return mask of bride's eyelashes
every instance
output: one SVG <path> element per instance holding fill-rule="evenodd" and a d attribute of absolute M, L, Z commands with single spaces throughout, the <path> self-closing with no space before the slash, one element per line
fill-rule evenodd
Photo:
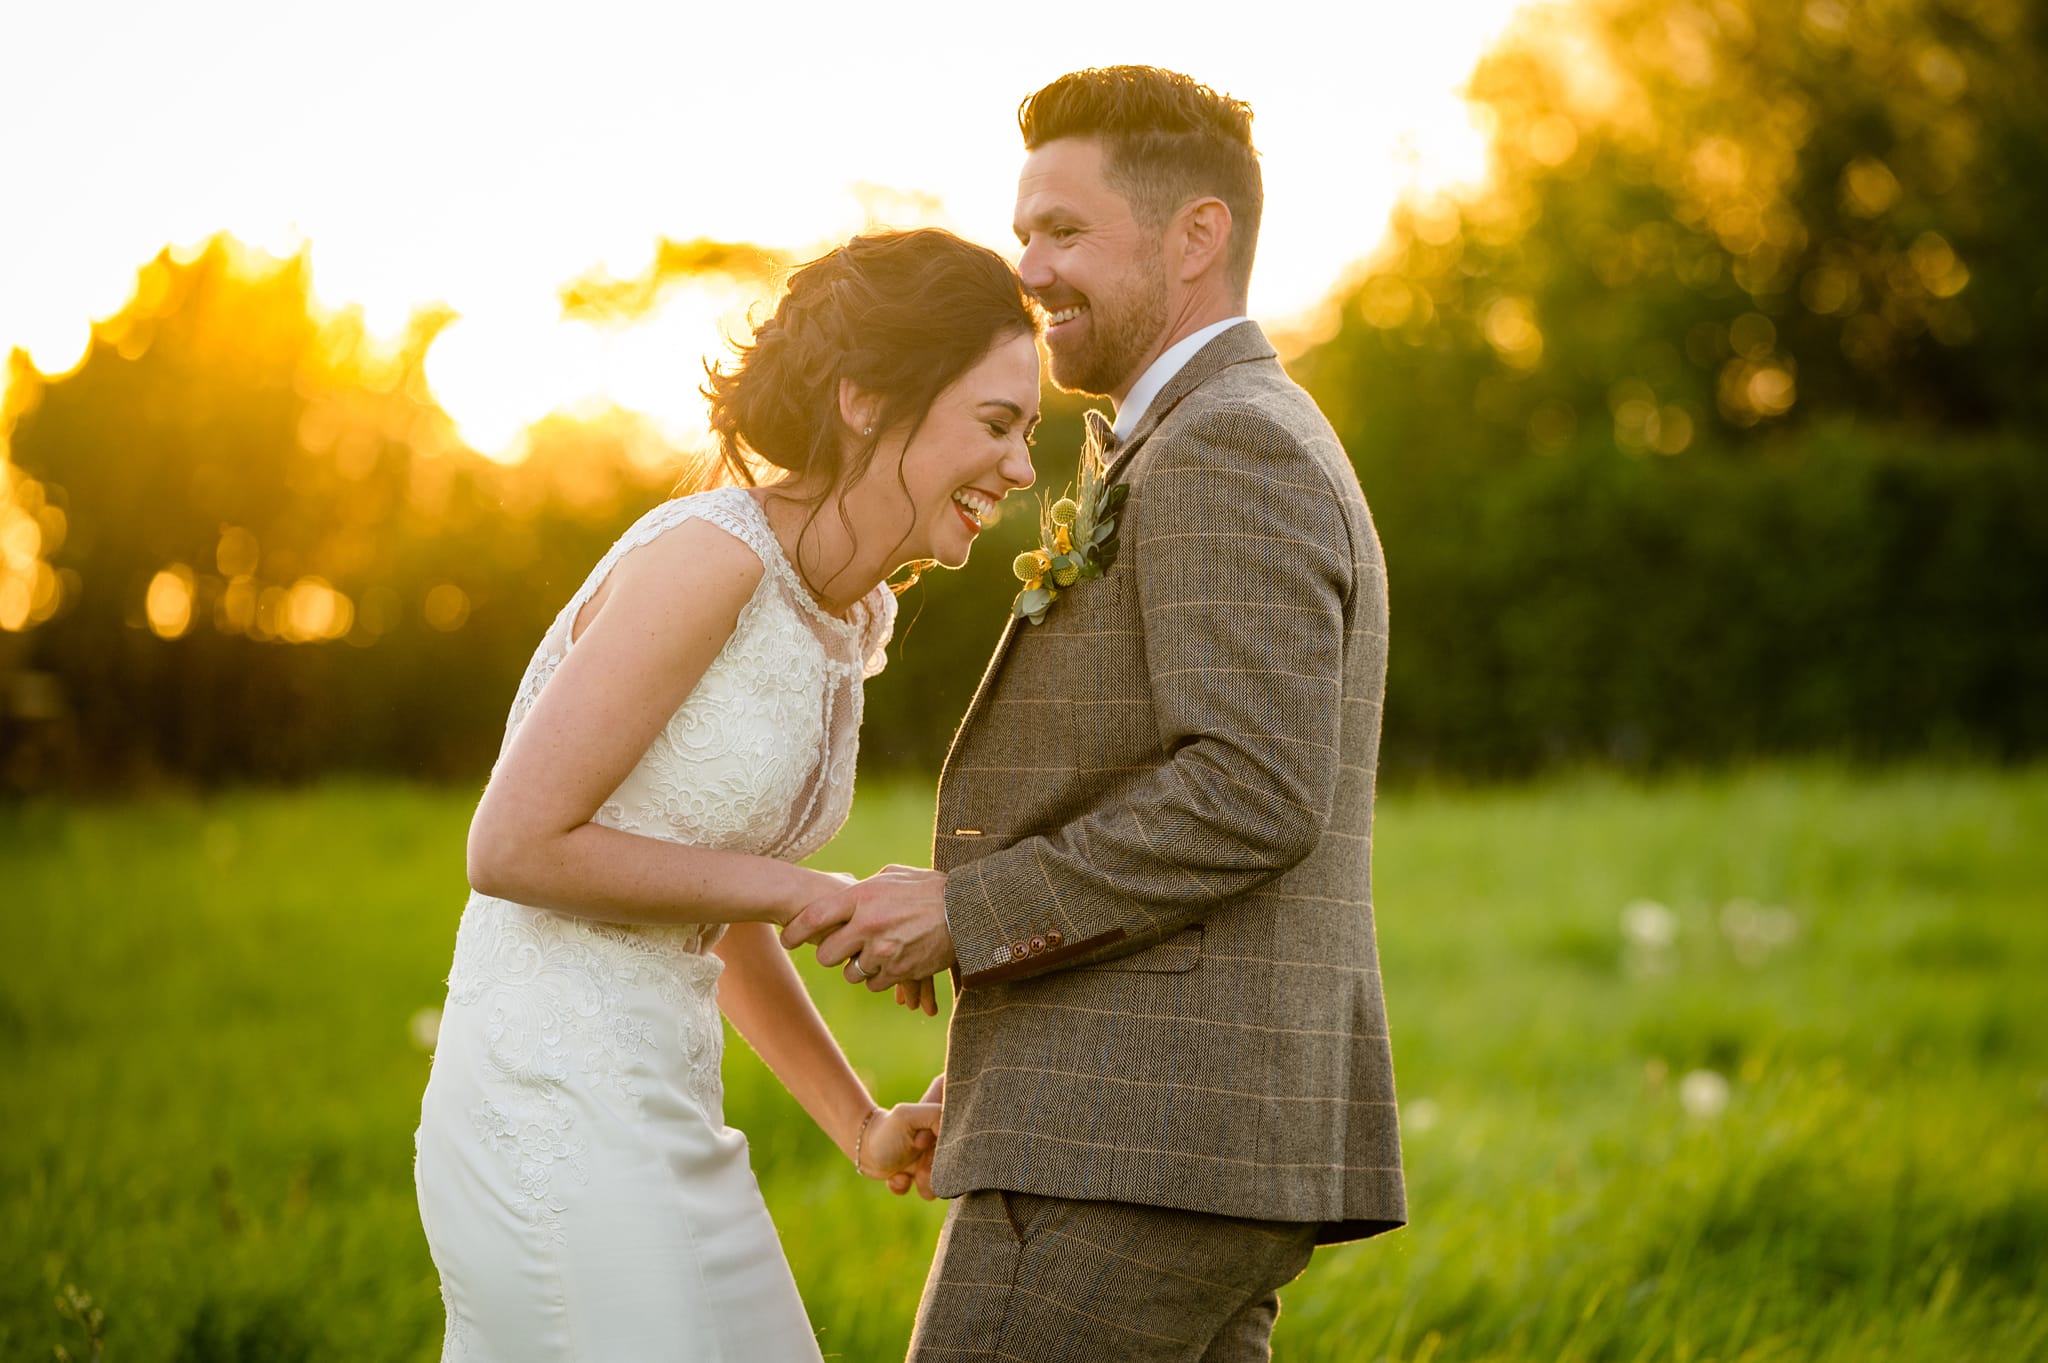
<path fill-rule="evenodd" d="M 1000 439 L 1006 439 L 1011 432 L 1011 428 L 999 422 L 984 423 L 994 436 Z M 1036 448 L 1036 441 L 1035 428 L 1024 435 L 1024 442 L 1027 448 Z"/>

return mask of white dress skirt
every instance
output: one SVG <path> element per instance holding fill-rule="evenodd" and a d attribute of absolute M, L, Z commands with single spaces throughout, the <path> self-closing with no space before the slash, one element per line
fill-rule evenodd
<path fill-rule="evenodd" d="M 645 928 L 583 919 L 472 894 L 459 925 L 446 1004 L 416 1140 L 419 1211 L 447 1306 L 443 1359 L 498 1363 L 698 1363 L 776 1363 L 820 1358 L 814 1334 L 753 1173 L 744 1135 L 723 1123 L 716 925 Z M 766 569 L 732 636 L 694 691 L 593 821 L 646 836 L 796 860 L 815 850 L 843 823 L 850 801 L 863 678 L 877 671 L 894 621 L 894 598 L 879 588 L 844 621 L 820 611 L 788 565 L 750 493 L 724 488 L 660 505 L 621 538 L 551 625 L 523 679 L 507 725 L 507 744 L 570 647 L 569 626 L 620 557 L 686 520 L 705 519 L 754 548 Z"/>

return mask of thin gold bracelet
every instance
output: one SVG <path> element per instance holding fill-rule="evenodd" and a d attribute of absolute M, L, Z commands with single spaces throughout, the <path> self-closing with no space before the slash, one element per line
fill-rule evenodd
<path fill-rule="evenodd" d="M 871 1122 L 881 1111 L 878 1105 L 872 1105 L 864 1118 L 857 1133 L 853 1156 L 853 1160 L 857 1173 L 864 1177 L 867 1176 L 861 1162 L 863 1144 L 866 1132 Z"/>

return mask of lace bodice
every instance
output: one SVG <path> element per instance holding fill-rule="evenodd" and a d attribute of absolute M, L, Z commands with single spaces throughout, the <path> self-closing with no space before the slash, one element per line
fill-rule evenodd
<path fill-rule="evenodd" d="M 765 565 L 761 581 L 739 615 L 734 631 L 698 684 L 592 820 L 598 824 L 646 836 L 796 861 L 820 848 L 844 822 L 851 803 L 864 679 L 880 671 L 895 619 L 895 597 L 879 584 L 844 620 L 818 607 L 783 553 L 756 499 L 743 488 L 720 488 L 662 503 L 622 534 L 555 618 L 526 668 L 509 713 L 504 744 L 507 749 L 572 646 L 573 622 L 624 555 L 691 519 L 706 521 L 748 545 Z M 722 931 L 722 926 L 635 927 L 597 923 L 526 909 L 584 935 L 595 932 L 629 946 L 704 951 Z M 464 949 L 472 926 L 466 913 L 450 984 L 456 990 L 476 953 Z"/>
<path fill-rule="evenodd" d="M 844 621 L 819 608 L 783 554 L 755 498 L 742 488 L 722 488 L 658 505 L 621 536 L 558 615 L 529 664 L 507 721 L 507 747 L 571 646 L 573 621 L 624 555 L 690 519 L 705 520 L 747 544 L 764 561 L 764 575 L 721 653 L 633 771 L 598 812 L 594 822 L 636 833 L 778 858 L 799 859 L 820 847 L 843 822 L 850 805 L 864 678 L 881 670 L 895 615 L 894 595 L 880 585 Z"/>

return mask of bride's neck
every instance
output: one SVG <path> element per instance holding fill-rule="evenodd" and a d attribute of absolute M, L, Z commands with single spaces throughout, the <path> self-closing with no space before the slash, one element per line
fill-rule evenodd
<path fill-rule="evenodd" d="M 803 583 L 821 608 L 837 617 L 845 614 L 887 576 L 887 565 L 866 562 L 837 497 L 828 492 L 822 499 L 798 485 L 775 484 L 754 490 L 772 532 Z"/>

